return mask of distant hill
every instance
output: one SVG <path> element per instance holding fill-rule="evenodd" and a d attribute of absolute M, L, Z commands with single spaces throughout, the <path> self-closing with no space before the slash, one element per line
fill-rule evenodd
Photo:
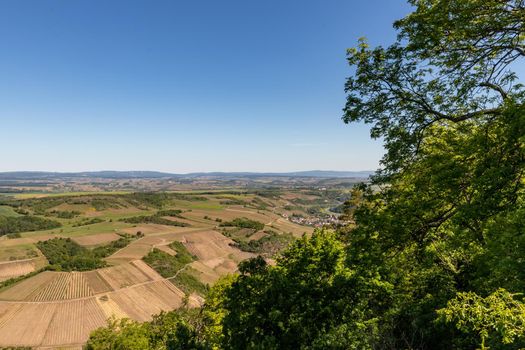
<path fill-rule="evenodd" d="M 48 179 L 71 178 L 94 178 L 117 179 L 131 179 L 178 178 L 194 178 L 201 177 L 224 178 L 261 177 L 293 177 L 328 178 L 367 178 L 375 172 L 371 171 L 333 171 L 313 170 L 311 171 L 306 171 L 279 173 L 236 172 L 207 172 L 180 174 L 167 173 L 152 171 L 105 171 L 83 172 L 37 172 L 33 171 L 11 172 L 0 172 L 0 179 L 5 180 L 29 180 Z"/>
<path fill-rule="evenodd" d="M 314 170 L 310 171 L 288 172 L 281 173 L 261 172 L 213 172 L 191 173 L 178 176 L 193 177 L 299 177 L 332 178 L 367 178 L 375 172 L 373 171 L 331 171 Z"/>
<path fill-rule="evenodd" d="M 23 171 L 21 172 L 0 172 L 0 179 L 7 180 L 22 180 L 45 179 L 70 178 L 105 178 L 109 179 L 142 178 L 164 178 L 177 176 L 173 174 L 151 171 L 107 171 L 85 172 L 41 172 Z"/>

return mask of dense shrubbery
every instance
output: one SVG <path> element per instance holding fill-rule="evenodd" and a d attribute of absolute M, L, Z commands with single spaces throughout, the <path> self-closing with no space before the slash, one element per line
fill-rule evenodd
<path fill-rule="evenodd" d="M 99 268 L 106 266 L 106 262 L 97 257 L 93 252 L 86 248 L 81 246 L 69 238 L 55 238 L 45 241 L 41 241 L 37 243 L 37 246 L 48 260 L 50 264 L 54 269 L 66 271 L 84 271 Z"/>
<path fill-rule="evenodd" d="M 85 347 L 86 350 L 107 350 L 124 349 L 128 350 L 165 349 L 181 350 L 185 349 L 200 350 L 212 350 L 204 346 L 197 338 L 198 334 L 195 328 L 196 320 L 199 316 L 198 311 L 194 310 L 180 309 L 182 310 L 175 311 L 154 316 L 152 321 L 144 323 L 138 323 L 127 319 L 121 320 L 109 319 L 107 328 L 101 328 L 93 332 Z"/>
<path fill-rule="evenodd" d="M 180 217 L 180 215 L 182 212 L 182 210 L 176 209 L 168 209 L 164 210 L 160 210 L 155 214 L 158 216 L 167 216 Z"/>
<path fill-rule="evenodd" d="M 96 217 L 94 218 L 85 218 L 76 223 L 71 226 L 76 227 L 91 225 L 101 223 L 105 221 L 106 220 Z"/>
<path fill-rule="evenodd" d="M 67 271 L 84 271 L 91 270 L 103 267 L 107 265 L 103 258 L 108 256 L 120 249 L 128 245 L 135 237 L 128 235 L 120 238 L 106 245 L 90 249 L 81 246 L 69 238 L 56 238 L 45 241 L 38 242 L 37 246 L 48 260 L 52 269 Z"/>
<path fill-rule="evenodd" d="M 57 218 L 66 219 L 71 219 L 75 217 L 80 215 L 81 213 L 77 211 L 58 211 L 54 210 L 50 212 L 49 211 L 48 215 L 56 216 Z"/>
<path fill-rule="evenodd" d="M 62 226 L 59 222 L 38 217 L 34 216 L 4 217 L 0 216 L 0 236 L 5 235 L 11 233 L 17 233 L 21 232 L 34 231 L 47 230 L 57 228 Z"/>
<path fill-rule="evenodd" d="M 180 217 L 181 210 L 162 210 L 153 215 L 145 215 L 137 216 L 126 218 L 121 219 L 120 221 L 133 224 L 145 223 L 158 224 L 172 226 L 184 227 L 189 226 L 189 224 L 177 221 L 164 218 L 166 216 L 173 216 Z"/>
<path fill-rule="evenodd" d="M 121 219 L 120 221 L 132 224 L 138 224 L 142 223 L 151 224 L 158 224 L 162 225 L 173 226 L 184 227 L 189 226 L 189 224 L 177 221 L 164 218 L 160 216 L 154 215 L 149 216 L 138 216 L 127 218 Z"/>
<path fill-rule="evenodd" d="M 294 239 L 293 235 L 289 233 L 278 234 L 278 233 L 272 230 L 270 230 L 266 232 L 265 231 L 266 235 L 256 240 L 244 240 L 233 238 L 235 242 L 233 245 L 243 251 L 261 254 L 269 256 L 272 256 L 288 246 Z"/>
<path fill-rule="evenodd" d="M 257 231 L 264 229 L 264 224 L 260 222 L 246 218 L 235 218 L 234 220 L 226 222 L 222 222 L 220 225 L 221 227 L 225 227 L 229 226 L 243 228 L 253 229 Z"/>

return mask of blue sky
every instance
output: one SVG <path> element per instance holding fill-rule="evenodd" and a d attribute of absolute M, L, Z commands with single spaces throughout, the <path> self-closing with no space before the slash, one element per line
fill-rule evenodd
<path fill-rule="evenodd" d="M 289 171 L 319 169 L 332 170 L 367 170 L 376 168 L 383 153 L 381 142 L 370 140 L 368 127 L 356 124 L 346 125 L 340 120 L 345 97 L 343 86 L 351 71 L 345 60 L 346 48 L 353 46 L 359 37 L 366 36 L 372 44 L 389 44 L 396 37 L 391 23 L 409 12 L 408 4 L 399 0 L 174 0 L 168 1 L 6 0 L 0 2 L 0 144 L 2 151 L 0 171 L 31 170 L 64 171 L 99 170 L 155 170 L 183 173 L 197 171 Z"/>

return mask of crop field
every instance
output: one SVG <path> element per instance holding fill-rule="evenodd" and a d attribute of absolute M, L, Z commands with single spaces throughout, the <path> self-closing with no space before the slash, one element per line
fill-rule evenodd
<path fill-rule="evenodd" d="M 236 272 L 239 261 L 255 256 L 254 252 L 242 251 L 234 239 L 257 240 L 266 236 L 266 231 L 271 230 L 278 234 L 291 233 L 297 237 L 314 229 L 288 221 L 283 214 L 292 211 L 283 207 L 294 204 L 294 211 L 305 215 L 291 200 L 309 200 L 303 195 L 265 198 L 252 193 L 190 192 L 165 194 L 134 194 L 123 192 L 109 194 L 95 193 L 68 193 L 64 195 L 24 194 L 16 197 L 9 206 L 0 205 L 0 215 L 15 217 L 20 212 L 58 222 L 59 228 L 22 232 L 10 238 L 0 236 L 0 281 L 30 273 L 45 266 L 47 261 L 35 244 L 55 237 L 68 238 L 89 250 L 105 249 L 122 237 L 132 237 L 126 244 L 120 245 L 101 258 L 109 265 L 95 270 L 81 271 L 44 271 L 0 288 L 0 347 L 28 346 L 38 348 L 80 348 L 94 329 L 105 325 L 108 317 L 129 318 L 139 321 L 151 320 L 152 315 L 180 307 L 187 291 L 189 306 L 197 307 L 204 302 L 200 294 L 224 274 Z M 182 264 L 186 280 L 171 276 L 163 277 L 141 259 L 156 249 L 175 258 L 178 254 L 174 241 L 181 242 L 193 259 Z M 251 220 L 260 226 L 254 229 L 221 225 L 239 219 Z M 165 222 L 143 222 L 140 216 L 154 217 L 184 223 L 187 227 L 173 226 Z M 203 289 L 192 289 L 185 285 L 192 277 Z M 129 218 L 140 218 L 134 221 Z"/>
<path fill-rule="evenodd" d="M 8 261 L 4 261 L 0 262 L 0 282 L 11 278 L 21 276 L 32 272 L 43 266 L 47 263 L 44 257 L 38 257 L 36 258 L 31 258 L 22 260 Z"/>
<path fill-rule="evenodd" d="M 75 237 L 73 239 L 74 241 L 83 246 L 95 246 L 114 241 L 120 238 L 120 236 L 115 233 L 111 232 L 113 233 L 100 233 L 91 235 Z"/>
<path fill-rule="evenodd" d="M 79 345 L 86 341 L 91 331 L 104 325 L 108 317 L 130 318 L 140 321 L 150 320 L 153 315 L 163 311 L 169 311 L 181 305 L 184 293 L 164 279 L 142 261 L 135 261 L 128 264 L 85 272 L 56 272 L 46 271 L 19 283 L 0 293 L 0 347 L 15 346 L 53 347 L 67 345 Z M 190 305 L 199 306 L 199 299 L 194 296 L 190 296 Z"/>

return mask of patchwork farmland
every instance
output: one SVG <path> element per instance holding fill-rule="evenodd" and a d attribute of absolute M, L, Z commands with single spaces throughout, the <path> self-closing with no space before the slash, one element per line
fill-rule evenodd
<path fill-rule="evenodd" d="M 123 194 L 107 195 L 38 196 L 4 201 L 4 212 L 39 217 L 57 222 L 59 228 L 22 232 L 10 238 L 0 237 L 0 347 L 67 348 L 81 348 L 93 330 L 106 325 L 108 318 L 128 318 L 139 321 L 151 320 L 153 315 L 178 308 L 184 303 L 192 308 L 202 304 L 203 291 L 225 274 L 236 273 L 238 262 L 265 252 L 252 249 L 249 242 L 275 236 L 294 237 L 311 233 L 313 229 L 286 220 L 292 202 L 279 196 L 270 199 L 251 194 L 212 194 L 186 193 L 162 195 Z M 67 245 L 83 252 L 82 259 L 99 259 L 105 267 L 78 271 L 75 266 L 62 263 L 60 268 L 50 263 L 37 247 L 37 243 L 59 238 L 63 240 L 72 239 Z M 142 259 L 152 253 L 177 260 L 183 247 L 190 259 L 176 266 L 172 275 L 166 275 L 166 271 L 156 271 Z M 301 211 L 296 208 L 296 213 L 306 214 L 306 207 Z M 295 198 L 307 198 L 298 193 Z"/>

